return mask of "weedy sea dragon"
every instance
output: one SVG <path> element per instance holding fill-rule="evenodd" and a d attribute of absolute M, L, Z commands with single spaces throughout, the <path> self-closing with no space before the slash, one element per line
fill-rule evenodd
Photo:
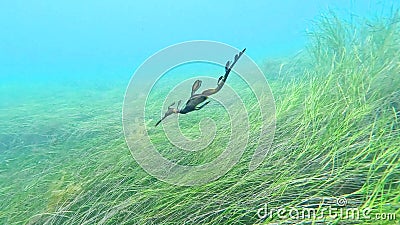
<path fill-rule="evenodd" d="M 217 88 L 212 88 L 205 90 L 200 94 L 194 94 L 201 86 L 202 80 L 196 80 L 192 86 L 191 96 L 187 102 L 184 108 L 180 109 L 178 108 L 182 100 L 178 101 L 177 107 L 173 109 L 175 102 L 171 104 L 161 120 L 158 121 L 155 126 L 157 126 L 163 120 L 170 115 L 175 114 L 186 114 L 193 111 L 202 109 L 206 105 L 211 101 L 206 102 L 200 106 L 197 106 L 207 100 L 209 96 L 214 94 L 218 92 L 223 86 L 226 81 L 231 70 L 236 63 L 244 52 L 245 52 L 246 48 L 242 50 L 242 51 L 235 55 L 234 60 L 232 64 L 228 60 L 225 66 L 225 75 L 220 77 L 217 82 Z"/>

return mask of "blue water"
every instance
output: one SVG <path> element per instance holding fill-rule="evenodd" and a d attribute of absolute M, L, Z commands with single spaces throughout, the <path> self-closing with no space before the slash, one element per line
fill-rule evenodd
<path fill-rule="evenodd" d="M 355 18 L 378 18 L 390 15 L 393 8 L 399 7 L 399 1 L 348 0 L 302 1 L 295 0 L 279 1 L 268 0 L 246 1 L 183 1 L 155 1 L 22 1 L 3 1 L 0 5 L 0 224 L 22 224 L 28 222 L 35 223 L 34 215 L 46 216 L 63 208 L 55 208 L 60 202 L 67 201 L 65 195 L 78 196 L 81 190 L 87 188 L 87 196 L 92 196 L 91 192 L 103 188 L 101 172 L 112 168 L 121 169 L 116 176 L 123 173 L 127 176 L 142 176 L 143 182 L 138 178 L 139 185 L 145 187 L 152 178 L 142 171 L 132 174 L 130 169 L 139 168 L 129 154 L 122 131 L 121 112 L 126 87 L 135 70 L 149 57 L 158 51 L 171 45 L 190 40 L 209 40 L 225 43 L 239 49 L 247 48 L 245 53 L 262 67 L 268 59 L 291 57 L 304 50 L 307 45 L 307 31 L 313 28 L 313 21 L 332 9 L 340 18 L 350 22 Z M 191 73 L 192 77 L 223 69 L 213 65 L 203 65 L 191 64 L 186 67 L 201 74 Z M 117 204 L 121 193 L 110 185 L 113 196 L 107 194 L 107 201 Z M 153 117 L 160 115 L 160 106 L 153 106 Z M 170 72 L 185 74 L 185 67 Z M 71 217 L 70 224 L 80 224 Z M 130 194 L 130 185 L 125 191 Z M 90 211 L 84 218 L 92 216 Z"/>
<path fill-rule="evenodd" d="M 59 2 L 47 1 L 7 1 L 2 3 L 0 9 L 0 77 L 21 75 L 28 76 L 73 77 L 129 77 L 142 62 L 157 51 L 170 45 L 183 41 L 204 39 L 223 42 L 239 48 L 248 47 L 247 55 L 259 62 L 267 57 L 278 57 L 292 55 L 303 49 L 306 43 L 306 30 L 312 26 L 311 21 L 330 8 L 350 19 L 354 16 L 379 16 L 390 12 L 390 6 L 398 4 L 397 1 L 340 0 L 310 1 L 207 1 L 151 1 L 68 1 Z"/>

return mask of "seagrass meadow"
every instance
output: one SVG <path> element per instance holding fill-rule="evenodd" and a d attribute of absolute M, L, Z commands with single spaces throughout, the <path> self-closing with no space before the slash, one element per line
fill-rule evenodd
<path fill-rule="evenodd" d="M 349 22 L 330 12 L 313 21 L 307 36 L 309 41 L 306 49 L 295 56 L 265 61 L 260 67 L 266 75 L 276 102 L 276 132 L 270 153 L 257 170 L 248 171 L 248 163 L 252 155 L 252 138 L 241 160 L 225 175 L 212 183 L 191 187 L 181 187 L 162 182 L 146 173 L 133 159 L 125 142 L 121 120 L 121 111 L 127 80 L 90 80 L 77 83 L 66 81 L 61 84 L 52 81 L 19 83 L 11 81 L 0 84 L 0 224 L 399 224 L 400 218 L 400 15 L 395 11 L 391 16 L 372 19 L 357 18 Z M 259 209 L 267 204 L 269 208 L 303 208 L 319 210 L 325 207 L 336 206 L 336 198 L 346 198 L 348 207 L 370 210 L 370 217 L 348 218 L 325 215 L 313 218 L 280 218 L 276 216 L 259 218 Z M 229 129 L 220 129 L 216 139 L 205 152 L 182 155 L 174 151 L 172 146 L 163 149 L 163 154 L 171 158 L 178 158 L 186 164 L 200 164 L 219 154 L 226 144 Z M 161 100 L 148 106 L 158 113 L 147 120 L 153 143 L 169 146 L 162 133 L 152 125 L 158 118 Z M 199 134 L 198 121 L 203 114 L 183 117 L 182 132 L 195 136 Z M 216 118 L 226 117 L 224 110 L 209 107 L 217 125 L 224 127 L 226 122 Z M 376 215 L 384 214 L 398 217 L 377 219 Z M 258 104 L 249 97 L 247 108 Z M 261 121 L 252 121 L 252 129 L 256 130 Z"/>

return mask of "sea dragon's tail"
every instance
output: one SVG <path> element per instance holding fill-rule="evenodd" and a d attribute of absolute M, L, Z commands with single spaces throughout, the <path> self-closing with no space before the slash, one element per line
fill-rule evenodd
<path fill-rule="evenodd" d="M 242 51 L 235 55 L 234 60 L 235 61 L 231 64 L 230 65 L 231 61 L 227 61 L 226 65 L 225 66 L 225 75 L 220 77 L 218 83 L 222 80 L 224 82 L 226 81 L 231 70 L 236 63 L 245 51 L 246 49 L 245 47 Z"/>

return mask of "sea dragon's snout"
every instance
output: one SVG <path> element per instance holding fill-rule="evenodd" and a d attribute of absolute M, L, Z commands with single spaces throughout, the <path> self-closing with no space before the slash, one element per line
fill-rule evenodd
<path fill-rule="evenodd" d="M 169 106 L 167 111 L 164 115 L 163 118 L 158 121 L 155 126 L 159 125 L 161 122 L 163 120 L 170 115 L 174 114 L 175 113 L 179 113 L 179 109 L 178 108 L 181 102 L 181 101 L 182 100 L 178 101 L 177 108 L 172 108 L 172 106 L 176 103 L 174 102 Z"/>

